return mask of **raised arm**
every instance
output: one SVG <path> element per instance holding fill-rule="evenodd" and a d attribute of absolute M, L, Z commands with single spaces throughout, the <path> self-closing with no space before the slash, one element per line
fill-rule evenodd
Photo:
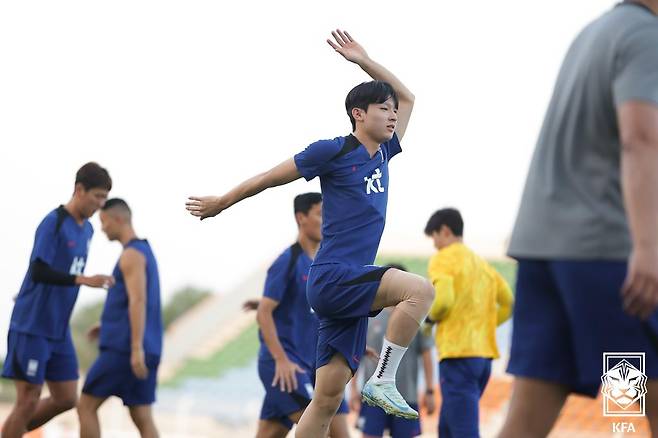
<path fill-rule="evenodd" d="M 337 30 L 332 32 L 335 42 L 329 39 L 327 41 L 331 47 L 349 61 L 359 65 L 371 78 L 389 83 L 396 92 L 399 102 L 398 110 L 397 114 L 398 118 L 396 130 L 399 140 L 404 136 L 410 118 L 416 96 L 391 72 L 383 66 L 370 58 L 364 48 L 356 42 L 350 34 L 345 31 Z"/>
<path fill-rule="evenodd" d="M 202 220 L 211 217 L 215 216 L 243 199 L 253 196 L 269 188 L 286 184 L 298 179 L 301 177 L 295 165 L 294 160 L 291 158 L 269 170 L 246 180 L 234 188 L 223 196 L 206 196 L 202 197 L 194 196 L 190 196 L 186 204 L 186 209 L 194 216 L 198 217 Z"/>

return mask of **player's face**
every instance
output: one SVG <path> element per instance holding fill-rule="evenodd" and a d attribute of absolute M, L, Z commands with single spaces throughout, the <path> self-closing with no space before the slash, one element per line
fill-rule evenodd
<path fill-rule="evenodd" d="M 302 233 L 312 240 L 320 242 L 322 238 L 321 230 L 322 226 L 322 204 L 319 203 L 312 206 L 307 215 L 301 214 L 300 217 L 300 229 Z"/>
<path fill-rule="evenodd" d="M 364 116 L 364 127 L 369 136 L 373 139 L 381 143 L 388 141 L 392 138 L 397 124 L 397 110 L 392 98 L 380 104 L 369 104 L 368 110 Z"/>
<path fill-rule="evenodd" d="M 99 215 L 102 226 L 102 230 L 107 236 L 108 240 L 113 241 L 118 239 L 118 231 L 119 225 L 117 217 L 109 212 L 105 211 L 100 211 Z"/>
<path fill-rule="evenodd" d="M 108 191 L 101 188 L 94 188 L 87 190 L 80 186 L 76 187 L 76 193 L 78 196 L 80 209 L 80 213 L 86 218 L 90 218 L 95 212 L 103 206 L 108 196 Z"/>

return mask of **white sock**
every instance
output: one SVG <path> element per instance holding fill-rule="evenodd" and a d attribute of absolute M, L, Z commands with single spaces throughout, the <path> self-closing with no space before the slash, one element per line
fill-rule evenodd
<path fill-rule="evenodd" d="M 384 339 L 382 349 L 377 367 L 374 373 L 369 380 L 375 383 L 388 382 L 395 382 L 396 373 L 400 362 L 408 347 L 403 347 L 392 343 L 385 338 Z"/>

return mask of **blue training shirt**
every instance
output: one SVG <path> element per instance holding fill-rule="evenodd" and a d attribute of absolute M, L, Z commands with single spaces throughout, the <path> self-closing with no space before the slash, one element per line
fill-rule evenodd
<path fill-rule="evenodd" d="M 331 140 L 323 140 L 313 143 L 294 157 L 297 169 L 307 181 L 319 176 L 323 198 L 323 222 L 321 246 L 313 264 L 340 263 L 364 266 L 374 262 L 385 224 L 389 180 L 388 161 L 402 150 L 396 133 L 389 142 L 381 144 L 377 153 L 371 158 L 366 148 L 351 134 L 345 137 L 338 137 Z"/>
<path fill-rule="evenodd" d="M 108 292 L 101 318 L 101 325 L 99 345 L 103 348 L 123 352 L 131 352 L 131 329 L 128 306 L 128 295 L 125 280 L 118 261 L 113 272 L 116 283 Z M 124 249 L 133 248 L 143 254 L 146 260 L 146 304 L 143 347 L 145 354 L 160 356 L 162 351 L 163 324 L 161 311 L 159 274 L 156 259 L 147 240 L 133 239 L 125 245 Z"/>
<path fill-rule="evenodd" d="M 268 270 L 263 295 L 279 303 L 273 313 L 273 317 L 279 340 L 289 359 L 299 365 L 308 369 L 313 369 L 315 363 L 317 340 L 318 321 L 309 304 L 306 297 L 306 285 L 312 260 L 302 249 L 300 245 L 296 243 L 284 251 L 274 262 Z M 259 337 L 261 344 L 259 354 L 259 360 L 273 360 L 259 330 Z"/>
<path fill-rule="evenodd" d="M 31 268 L 28 269 L 15 302 L 11 318 L 10 329 L 18 332 L 45 337 L 55 340 L 63 340 L 69 328 L 70 317 L 79 292 L 79 285 L 64 286 L 33 282 Z M 93 233 L 93 227 L 86 219 L 79 225 L 62 205 L 45 216 L 37 228 L 29 264 L 39 259 L 55 270 L 73 275 L 82 275 L 87 259 L 89 246 Z"/>

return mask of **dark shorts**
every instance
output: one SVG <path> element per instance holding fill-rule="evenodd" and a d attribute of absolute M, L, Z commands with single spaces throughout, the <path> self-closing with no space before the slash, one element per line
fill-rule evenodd
<path fill-rule="evenodd" d="M 488 358 L 475 358 L 466 358 L 444 359 L 439 362 L 439 376 L 442 401 L 438 427 L 439 437 L 444 438 L 479 438 L 479 402 L 490 377 L 492 360 Z"/>
<path fill-rule="evenodd" d="M 69 331 L 63 341 L 56 341 L 43 337 L 9 330 L 7 345 L 7 356 L 3 366 L 2 377 L 17 380 L 22 380 L 34 384 L 42 384 L 46 381 L 70 381 L 78 379 L 78 363 L 73 343 Z"/>
<path fill-rule="evenodd" d="M 367 405 L 368 404 L 362 403 L 357 425 L 364 435 L 379 437 L 384 435 L 385 430 L 388 430 L 392 438 L 408 438 L 415 437 L 421 434 L 421 425 L 419 419 L 407 419 L 386 414 L 381 408 Z M 418 405 L 410 402 L 409 406 L 418 411 Z"/>
<path fill-rule="evenodd" d="M 516 376 L 543 380 L 568 386 L 573 392 L 596 397 L 600 387 L 603 370 L 603 353 L 626 352 L 645 352 L 645 374 L 650 378 L 658 378 L 658 350 L 655 344 L 655 334 L 658 327 L 655 313 L 646 323 L 626 314 L 622 307 L 621 289 L 627 273 L 627 261 L 544 261 L 520 259 L 518 268 L 511 353 L 508 372 Z"/>
<path fill-rule="evenodd" d="M 293 423 L 289 417 L 293 413 L 304 410 L 311 400 L 313 393 L 313 388 L 315 381 L 315 374 L 312 370 L 304 373 L 296 373 L 298 389 L 290 393 L 280 390 L 279 386 L 273 387 L 272 384 L 275 374 L 275 360 L 258 360 L 258 369 L 259 377 L 266 392 L 260 414 L 260 420 L 275 420 L 279 422 L 289 429 L 293 428 Z M 337 414 L 346 414 L 350 411 L 344 398 L 339 408 Z"/>
<path fill-rule="evenodd" d="M 106 398 L 112 396 L 116 396 L 120 398 L 125 406 L 152 405 L 155 401 L 155 395 L 157 383 L 157 372 L 160 360 L 159 356 L 147 354 L 145 360 L 149 372 L 147 378 L 143 380 L 136 377 L 133 373 L 130 361 L 130 353 L 103 349 L 89 370 L 82 391 L 83 393 L 100 398 Z"/>
<path fill-rule="evenodd" d="M 313 265 L 310 270 L 307 286 L 307 296 L 309 303 L 319 317 L 318 347 L 316 364 L 318 368 L 328 363 L 335 353 L 339 353 L 345 358 L 353 373 L 357 370 L 360 361 L 365 351 L 368 321 L 368 317 L 375 316 L 380 312 L 371 310 L 382 276 L 390 268 L 371 265 L 363 266 L 354 266 L 336 263 L 332 264 Z"/>

